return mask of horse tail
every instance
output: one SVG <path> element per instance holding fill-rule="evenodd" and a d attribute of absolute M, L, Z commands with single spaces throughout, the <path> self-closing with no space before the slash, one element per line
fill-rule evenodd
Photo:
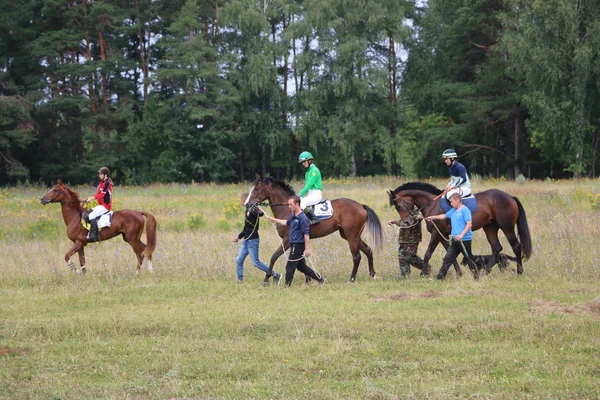
<path fill-rule="evenodd" d="M 532 244 L 531 237 L 528 225 L 525 211 L 521 203 L 517 197 L 513 196 L 513 198 L 516 202 L 518 207 L 517 230 L 521 244 L 522 256 L 523 260 L 529 259 L 532 253 Z"/>
<path fill-rule="evenodd" d="M 144 251 L 144 256 L 149 257 L 151 256 L 156 248 L 156 240 L 157 222 L 155 218 L 152 214 L 145 212 L 140 212 L 145 216 L 146 220 L 146 233 L 147 243 L 146 247 Z"/>
<path fill-rule="evenodd" d="M 369 207 L 363 204 L 363 208 L 367 211 L 367 227 L 369 231 L 369 235 L 370 241 L 375 249 L 378 251 L 381 251 L 383 247 L 383 231 L 381 223 L 379 218 L 375 212 Z"/>

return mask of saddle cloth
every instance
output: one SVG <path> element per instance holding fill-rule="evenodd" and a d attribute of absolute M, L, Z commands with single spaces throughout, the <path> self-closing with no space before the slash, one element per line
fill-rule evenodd
<path fill-rule="evenodd" d="M 465 206 L 470 210 L 472 214 L 476 212 L 477 210 L 477 202 L 476 198 L 473 194 L 469 194 L 471 195 L 462 198 L 462 201 Z M 449 211 L 452 208 L 450 204 L 444 195 L 440 200 L 440 204 L 442 209 L 445 213 Z"/>
<path fill-rule="evenodd" d="M 98 224 L 98 228 L 100 229 L 111 226 L 112 217 L 113 215 L 113 211 L 103 214 L 99 219 Z M 84 228 L 89 231 L 90 229 L 90 224 L 87 222 L 82 217 L 81 222 L 81 223 Z"/>
<path fill-rule="evenodd" d="M 315 216 L 322 220 L 325 219 L 331 218 L 333 214 L 333 208 L 330 200 L 322 200 L 322 201 L 312 206 L 312 210 Z"/>

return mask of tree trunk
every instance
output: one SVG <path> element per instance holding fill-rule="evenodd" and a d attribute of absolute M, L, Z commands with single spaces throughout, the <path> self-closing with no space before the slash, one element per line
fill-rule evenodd
<path fill-rule="evenodd" d="M 513 122 L 514 134 L 513 138 L 514 144 L 514 178 L 516 179 L 521 173 L 520 167 L 519 162 L 520 164 L 520 147 L 521 125 L 520 110 L 518 109 L 513 115 Z"/>

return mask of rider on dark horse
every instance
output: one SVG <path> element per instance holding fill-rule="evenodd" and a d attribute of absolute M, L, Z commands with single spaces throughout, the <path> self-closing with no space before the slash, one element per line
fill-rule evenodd
<path fill-rule="evenodd" d="M 449 200 L 453 193 L 458 192 L 461 196 L 463 198 L 471 195 L 471 184 L 465 166 L 461 163 L 457 161 L 457 154 L 455 150 L 451 149 L 448 149 L 443 152 L 442 156 L 446 165 L 449 167 L 450 180 L 444 191 L 446 199 Z"/>
<path fill-rule="evenodd" d="M 299 156 L 298 162 L 306 169 L 305 180 L 305 186 L 299 193 L 301 200 L 300 207 L 304 210 L 312 224 L 316 224 L 320 221 L 308 207 L 319 203 L 322 199 L 322 179 L 320 171 L 313 162 L 313 157 L 311 153 L 307 151 L 303 151 Z"/>
<path fill-rule="evenodd" d="M 100 181 L 96 195 L 87 197 L 85 201 L 88 202 L 93 201 L 94 199 L 98 201 L 98 205 L 94 207 L 87 217 L 84 215 L 90 224 L 90 230 L 87 241 L 92 242 L 98 241 L 98 218 L 111 210 L 112 202 L 112 194 L 113 184 L 110 178 L 110 170 L 106 167 L 101 167 L 98 172 Z"/>

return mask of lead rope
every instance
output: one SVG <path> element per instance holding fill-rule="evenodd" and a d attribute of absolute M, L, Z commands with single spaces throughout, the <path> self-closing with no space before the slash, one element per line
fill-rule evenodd
<path fill-rule="evenodd" d="M 299 261 L 303 259 L 306 259 L 317 276 L 318 276 L 320 280 L 323 276 L 318 272 L 314 265 L 313 259 L 317 259 L 318 258 L 315 254 L 311 254 L 310 258 L 306 258 L 303 254 L 301 258 L 295 259 L 291 259 L 287 256 L 283 242 L 283 240 L 279 235 L 278 231 L 277 233 L 276 223 L 272 221 L 271 225 L 279 238 L 283 252 L 283 254 L 288 262 L 291 261 L 291 262 L 295 262 Z M 266 211 L 261 208 L 262 207 L 257 206 L 257 208 L 261 211 L 266 215 L 267 215 Z"/>
<path fill-rule="evenodd" d="M 451 234 L 448 239 L 442 233 L 436 224 L 431 221 L 434 226 L 439 233 L 442 238 L 447 241 L 451 245 L 454 238 Z M 471 257 L 468 253 L 462 239 L 459 241 L 463 250 L 464 255 L 474 264 L 474 263 Z"/>

